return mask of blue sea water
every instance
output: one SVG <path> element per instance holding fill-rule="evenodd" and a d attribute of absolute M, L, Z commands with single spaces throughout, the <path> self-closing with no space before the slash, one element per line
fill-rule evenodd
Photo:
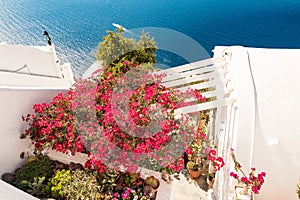
<path fill-rule="evenodd" d="M 95 61 L 93 56 L 99 42 L 105 34 L 105 30 L 114 30 L 112 23 L 120 24 L 128 29 L 148 27 L 158 27 L 171 29 L 183 33 L 198 42 L 211 56 L 213 47 L 219 45 L 239 45 L 257 47 L 280 48 L 300 48 L 300 0 L 294 0 L 179 0 L 49 0 L 45 1 L 37 0 L 0 0 L 0 42 L 5 42 L 30 45 L 46 45 L 43 35 L 44 30 L 48 31 L 58 52 L 61 62 L 71 62 L 76 75 L 80 75 Z M 171 61 L 170 66 L 181 64 L 180 61 Z M 160 60 L 165 60 L 164 56 L 160 54 Z"/>

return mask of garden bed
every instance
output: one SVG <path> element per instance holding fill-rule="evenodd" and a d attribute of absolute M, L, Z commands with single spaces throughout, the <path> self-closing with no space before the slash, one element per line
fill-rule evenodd
<path fill-rule="evenodd" d="M 48 156 L 40 154 L 36 156 L 31 156 L 26 159 L 22 167 L 15 170 L 15 173 L 11 174 L 9 173 L 3 174 L 2 178 L 7 182 L 20 189 L 30 194 L 30 195 L 27 194 L 21 191 L 19 191 L 20 196 L 29 197 L 32 195 L 38 198 L 43 199 L 51 198 L 52 199 L 97 199 L 101 200 L 118 199 L 132 199 L 136 196 L 140 199 L 155 199 L 155 195 L 158 194 L 157 188 L 162 181 L 159 177 L 159 173 L 149 170 L 141 170 L 141 174 L 135 173 L 121 172 L 117 172 L 113 170 L 109 170 L 104 173 L 99 173 L 94 170 L 89 170 L 83 167 L 82 165 L 87 157 L 85 154 L 77 154 L 76 157 L 69 157 L 63 154 L 55 152 L 51 152 Z M 7 188 L 17 191 L 17 189 L 11 186 Z M 159 188 L 163 188 L 165 184 L 161 184 Z M 153 187 L 153 179 L 155 183 Z M 158 179 L 154 178 L 155 175 Z"/>

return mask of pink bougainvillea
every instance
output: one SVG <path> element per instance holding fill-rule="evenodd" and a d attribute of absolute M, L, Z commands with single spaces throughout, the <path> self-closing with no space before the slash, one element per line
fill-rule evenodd
<path fill-rule="evenodd" d="M 159 83 L 165 74 L 150 76 L 150 72 L 135 64 L 128 62 L 123 62 L 120 70 L 117 74 L 105 69 L 103 73 L 94 73 L 92 77 L 86 80 L 78 80 L 69 92 L 57 95 L 50 104 L 34 104 L 34 114 L 22 118 L 30 125 L 23 137 L 29 136 L 38 151 L 49 148 L 65 153 L 87 152 L 90 156 L 90 160 L 85 165 L 89 167 L 96 167 L 100 172 L 106 170 L 106 165 L 113 167 L 123 167 L 128 170 L 137 170 L 139 162 L 147 158 L 154 158 L 163 166 L 167 167 L 179 172 L 184 166 L 181 154 L 187 147 L 195 134 L 195 129 L 188 116 L 174 116 L 174 110 L 180 107 L 191 104 L 183 101 L 187 98 L 193 97 L 199 102 L 204 102 L 205 98 L 197 91 L 189 90 L 184 93 L 165 87 Z M 128 71 L 135 69 L 135 75 L 126 76 Z"/>
<path fill-rule="evenodd" d="M 22 136 L 23 137 L 29 136 L 35 146 L 36 150 L 42 150 L 49 147 L 61 152 L 67 153 L 71 152 L 74 156 L 75 152 L 80 152 L 84 151 L 84 147 L 82 142 L 78 136 L 75 132 L 74 127 L 74 121 L 72 111 L 72 105 L 71 101 L 73 92 L 71 91 L 64 94 L 60 93 L 48 104 L 45 103 L 32 105 L 36 114 L 29 115 L 22 117 L 24 121 L 29 122 L 29 127 Z"/>
<path fill-rule="evenodd" d="M 223 158 L 219 156 L 217 156 L 217 153 L 215 149 L 208 149 L 208 160 L 212 162 L 214 172 L 219 171 L 225 164 Z"/>
<path fill-rule="evenodd" d="M 252 167 L 250 172 L 248 176 L 246 174 L 242 169 L 242 167 L 240 163 L 237 160 L 233 149 L 231 149 L 231 156 L 234 162 L 234 167 L 236 171 L 236 172 L 240 172 L 242 174 L 241 178 L 237 173 L 233 172 L 230 172 L 230 176 L 237 180 L 238 180 L 239 183 L 242 183 L 248 186 L 250 186 L 253 193 L 258 194 L 264 182 L 265 182 L 264 177 L 266 177 L 266 172 L 262 172 L 255 175 L 256 169 L 257 168 Z"/>

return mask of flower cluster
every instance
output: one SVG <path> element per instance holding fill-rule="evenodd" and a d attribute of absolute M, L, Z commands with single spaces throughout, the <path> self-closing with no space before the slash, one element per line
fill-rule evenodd
<path fill-rule="evenodd" d="M 145 194 L 139 190 L 135 190 L 131 188 L 126 188 L 124 192 L 123 192 L 121 196 L 119 193 L 114 193 L 113 199 L 111 200 L 122 200 L 120 199 L 125 200 L 150 200 L 150 196 Z"/>
<path fill-rule="evenodd" d="M 189 160 L 195 161 L 197 160 L 201 160 L 202 156 L 205 152 L 206 148 L 210 145 L 208 143 L 206 129 L 204 128 L 198 128 L 198 131 L 194 134 L 192 143 L 190 145 L 186 150 L 187 155 Z"/>
<path fill-rule="evenodd" d="M 68 93 L 57 95 L 50 104 L 34 104 L 35 115 L 29 115 L 23 119 L 30 124 L 23 137 L 29 136 L 38 151 L 48 147 L 64 153 L 74 153 L 84 151 L 90 154 L 90 159 L 85 165 L 89 167 L 96 167 L 100 173 L 105 171 L 107 162 L 112 167 L 121 167 L 135 172 L 140 162 L 150 157 L 158 160 L 160 165 L 170 168 L 175 171 L 183 169 L 183 160 L 179 159 L 188 144 L 183 143 L 193 139 L 194 127 L 190 124 L 191 118 L 185 115 L 175 118 L 174 109 L 190 104 L 183 101 L 187 98 L 193 97 L 200 102 L 204 102 L 205 98 L 197 91 L 189 90 L 185 93 L 167 88 L 159 83 L 165 74 L 150 76 L 150 69 L 126 61 L 122 63 L 118 63 L 113 70 L 117 70 L 117 74 L 105 69 L 98 73 L 94 73 L 90 79 L 78 81 Z"/>
<path fill-rule="evenodd" d="M 223 158 L 219 156 L 217 156 L 217 153 L 215 149 L 208 149 L 208 160 L 211 161 L 213 167 L 213 171 L 215 172 L 220 170 L 225 164 Z"/>
<path fill-rule="evenodd" d="M 106 138 L 92 143 L 92 147 L 97 149 L 97 156 L 92 161 L 100 157 L 102 161 L 107 162 L 108 157 L 104 159 L 102 155 L 109 151 L 114 153 L 110 155 L 111 164 L 115 163 L 117 167 L 121 165 L 132 168 L 141 161 L 147 158 L 153 158 L 159 161 L 160 165 L 169 167 L 175 171 L 179 171 L 183 166 L 181 162 L 176 161 L 187 146 L 181 141 L 188 141 L 194 133 L 192 127 L 188 125 L 189 119 L 183 116 L 179 119 L 175 119 L 173 112 L 175 109 L 187 104 L 183 100 L 192 96 L 201 102 L 205 100 L 205 98 L 191 90 L 185 93 L 181 93 L 175 90 L 167 88 L 160 84 L 161 79 L 166 75 L 163 74 L 154 76 L 149 76 L 149 70 L 128 62 L 122 62 L 122 70 L 115 76 L 108 72 L 100 81 L 96 100 L 98 108 L 102 109 L 97 111 L 98 121 L 101 127 L 101 138 Z M 98 148 L 101 147 L 101 155 Z"/>
<path fill-rule="evenodd" d="M 84 151 L 84 146 L 82 141 L 75 131 L 73 114 L 72 113 L 72 104 L 71 102 L 73 93 L 74 92 L 70 91 L 64 94 L 60 93 L 52 100 L 50 104 L 43 103 L 41 104 L 34 104 L 33 107 L 35 114 L 29 114 L 25 117 L 22 117 L 23 121 L 29 122 L 29 127 L 21 137 L 22 138 L 29 136 L 35 146 L 36 150 L 40 151 L 48 147 L 64 153 L 71 152 L 74 156 L 75 152 L 80 152 Z"/>
<path fill-rule="evenodd" d="M 230 172 L 230 176 L 236 179 L 240 183 L 244 184 L 248 186 L 251 186 L 251 190 L 256 194 L 259 194 L 260 189 L 264 182 L 264 178 L 266 175 L 266 173 L 264 172 L 258 173 L 256 177 L 255 174 L 256 169 L 251 167 L 251 172 L 250 172 L 248 177 L 243 170 L 241 165 L 237 160 L 235 155 L 233 149 L 231 149 L 231 156 L 234 162 L 234 167 L 237 172 L 241 172 L 243 176 L 240 177 L 237 173 L 233 172 Z"/>

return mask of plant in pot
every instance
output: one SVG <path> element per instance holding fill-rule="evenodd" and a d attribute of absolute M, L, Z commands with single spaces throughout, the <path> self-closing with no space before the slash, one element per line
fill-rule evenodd
<path fill-rule="evenodd" d="M 145 194 L 150 196 L 150 199 L 155 199 L 157 190 L 158 190 L 160 184 L 158 179 L 156 177 L 152 176 L 148 176 L 144 181 L 143 191 Z"/>
<path fill-rule="evenodd" d="M 197 179 L 202 173 L 203 171 L 203 167 L 207 165 L 206 159 L 207 160 L 206 150 L 209 146 L 209 141 L 205 138 L 207 138 L 207 134 L 206 129 L 204 126 L 199 126 L 197 131 L 195 135 L 193 136 L 193 140 L 190 144 L 188 148 L 186 149 L 186 153 L 188 161 L 186 165 L 190 175 L 193 179 Z"/>
<path fill-rule="evenodd" d="M 205 126 L 201 126 L 199 125 L 198 129 L 190 145 L 186 150 L 187 157 L 189 161 L 187 164 L 187 168 L 189 172 L 190 176 L 195 179 L 199 177 L 203 172 L 209 179 L 210 174 L 219 171 L 225 164 L 222 157 L 218 156 L 217 153 L 216 148 L 213 144 L 213 142 L 207 139 L 207 130 Z M 193 171 L 202 171 L 197 173 L 198 177 L 194 177 L 195 173 Z M 191 175 L 191 171 L 193 174 L 193 175 Z"/>
<path fill-rule="evenodd" d="M 199 178 L 203 171 L 202 170 L 202 164 L 198 162 L 190 161 L 188 161 L 187 166 L 186 166 L 188 170 L 189 174 L 191 177 L 191 178 L 195 179 Z"/>

